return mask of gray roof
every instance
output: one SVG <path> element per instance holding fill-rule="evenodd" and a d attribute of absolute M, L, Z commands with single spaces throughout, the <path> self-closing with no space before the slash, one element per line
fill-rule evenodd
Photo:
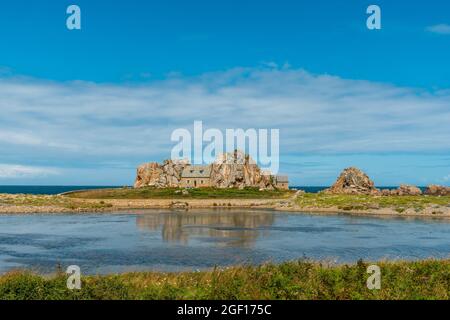
<path fill-rule="evenodd" d="M 276 181 L 280 183 L 288 183 L 288 176 L 276 176 Z"/>
<path fill-rule="evenodd" d="M 182 178 L 210 178 L 211 172 L 211 166 L 209 165 L 190 165 L 186 167 L 185 167 L 182 173 Z"/>

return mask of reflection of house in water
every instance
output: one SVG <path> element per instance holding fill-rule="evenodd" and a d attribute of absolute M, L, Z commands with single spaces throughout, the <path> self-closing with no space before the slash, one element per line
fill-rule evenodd
<path fill-rule="evenodd" d="M 218 209 L 213 211 L 179 212 L 168 212 L 138 215 L 136 223 L 139 228 L 145 230 L 151 230 L 155 231 L 162 227 L 162 237 L 164 241 L 187 243 L 190 237 L 202 237 L 212 241 L 217 241 L 217 245 L 248 246 L 252 244 L 262 232 L 267 232 L 264 227 L 271 226 L 274 222 L 274 215 L 270 212 L 254 211 L 242 212 Z"/>

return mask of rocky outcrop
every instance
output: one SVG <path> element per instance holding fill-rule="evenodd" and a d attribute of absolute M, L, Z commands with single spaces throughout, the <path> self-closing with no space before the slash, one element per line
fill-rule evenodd
<path fill-rule="evenodd" d="M 211 185 L 218 188 L 234 188 L 255 187 L 262 189 L 274 189 L 275 183 L 271 175 L 269 174 L 264 174 L 251 157 L 239 151 L 235 151 L 231 153 L 226 153 L 218 157 L 212 165 L 211 176 Z"/>
<path fill-rule="evenodd" d="M 165 160 L 162 165 L 154 162 L 140 165 L 137 170 L 137 174 L 134 186 L 136 188 L 146 187 L 147 186 L 159 188 L 171 187 L 175 187 L 179 186 L 181 179 L 181 174 L 183 170 L 190 163 L 186 160 Z"/>
<path fill-rule="evenodd" d="M 332 194 L 379 194 L 380 192 L 374 185 L 373 181 L 363 172 L 359 169 L 354 167 L 350 167 L 343 170 L 335 183 L 328 189 L 324 190 L 325 193 Z"/>
<path fill-rule="evenodd" d="M 276 185 L 273 176 L 262 171 L 250 156 L 238 151 L 223 154 L 219 156 L 211 166 L 211 174 L 210 178 L 212 187 L 221 188 L 236 188 L 255 187 L 266 190 L 274 189 Z M 137 175 L 134 186 L 135 188 L 148 187 L 165 188 L 170 187 L 180 187 L 183 169 L 189 165 L 189 161 L 183 160 L 179 161 L 165 160 L 163 164 L 153 163 L 144 164 L 138 167 L 137 171 Z"/>
<path fill-rule="evenodd" d="M 406 185 L 402 184 L 398 189 L 395 189 L 390 191 L 390 195 L 404 196 L 408 195 L 413 196 L 420 195 L 423 193 L 422 192 L 418 187 L 411 185 Z"/>
<path fill-rule="evenodd" d="M 427 195 L 440 196 L 449 196 L 450 194 L 450 187 L 435 185 L 429 185 L 425 191 L 426 196 Z"/>

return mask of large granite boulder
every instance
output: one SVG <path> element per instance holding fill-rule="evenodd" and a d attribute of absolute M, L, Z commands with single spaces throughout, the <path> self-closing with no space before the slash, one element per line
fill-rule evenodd
<path fill-rule="evenodd" d="M 212 165 L 211 176 L 211 185 L 218 188 L 234 188 L 255 187 L 262 189 L 274 189 L 275 183 L 269 173 L 264 173 L 249 155 L 245 155 L 242 151 L 236 151 L 219 155 Z"/>
<path fill-rule="evenodd" d="M 407 185 L 403 184 L 397 189 L 391 190 L 390 195 L 394 195 L 403 196 L 408 195 L 415 196 L 420 195 L 423 193 L 422 192 L 418 187 L 411 185 Z"/>
<path fill-rule="evenodd" d="M 162 173 L 162 170 L 159 164 L 155 162 L 151 162 L 153 163 L 147 163 L 140 165 L 137 169 L 137 173 L 134 185 L 135 188 L 140 188 L 146 186 L 152 185 L 156 185 L 158 180 Z"/>
<path fill-rule="evenodd" d="M 442 196 L 446 196 L 450 195 L 450 187 L 435 185 L 429 185 L 425 191 L 426 196 L 427 195 Z"/>
<path fill-rule="evenodd" d="M 159 188 L 172 187 L 179 187 L 181 180 L 181 174 L 183 170 L 190 163 L 186 160 L 166 160 L 161 164 L 155 163 L 155 162 L 143 164 L 139 166 L 137 170 L 137 174 L 134 186 L 136 188 L 146 187 L 146 186 Z"/>
<path fill-rule="evenodd" d="M 324 190 L 325 193 L 332 194 L 379 194 L 380 192 L 374 185 L 373 181 L 362 171 L 359 169 L 354 167 L 350 167 L 343 170 L 335 183 L 328 189 Z"/>

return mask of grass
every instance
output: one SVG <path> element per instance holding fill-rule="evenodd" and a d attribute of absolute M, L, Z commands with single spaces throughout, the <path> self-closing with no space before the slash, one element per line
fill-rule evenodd
<path fill-rule="evenodd" d="M 366 271 L 369 264 L 361 261 L 352 265 L 329 266 L 303 260 L 296 262 L 288 262 L 277 265 L 269 264 L 258 266 L 239 266 L 221 270 L 217 269 L 203 272 L 168 273 L 131 273 L 116 275 L 82 277 L 82 290 L 70 290 L 66 288 L 66 275 L 60 274 L 48 278 L 26 272 L 12 272 L 0 277 L 0 299 L 27 300 L 31 299 L 48 300 L 73 299 L 155 299 L 159 300 L 166 299 L 314 299 L 318 300 L 327 299 L 450 299 L 450 260 L 437 261 L 431 260 L 412 262 L 381 262 L 376 264 L 381 267 L 381 290 L 369 290 L 365 284 L 369 275 Z"/>
<path fill-rule="evenodd" d="M 67 197 L 52 195 L 39 195 L 17 194 L 0 194 L 0 205 L 7 206 L 19 206 L 42 207 L 56 207 L 68 209 L 89 210 L 102 209 L 106 208 L 111 207 L 111 205 L 101 201 L 97 203 L 90 203 L 79 201 L 75 199 L 71 199 Z"/>
<path fill-rule="evenodd" d="M 299 209 L 334 208 L 342 210 L 357 210 L 364 211 L 377 209 L 390 208 L 400 213 L 411 208 L 419 213 L 426 208 L 431 208 L 432 212 L 436 214 L 442 213 L 442 207 L 450 207 L 450 196 L 430 196 L 426 195 L 416 196 L 383 196 L 361 195 L 336 195 L 320 193 L 307 193 L 299 196 L 293 201 L 294 190 L 267 190 L 261 191 L 257 188 L 231 189 L 202 188 L 190 189 L 185 194 L 185 189 L 175 188 L 166 188 L 162 189 L 152 188 L 118 188 L 116 189 L 102 189 L 74 192 L 64 196 L 42 195 L 18 195 L 0 194 L 0 206 L 54 207 L 79 211 L 100 210 L 112 208 L 111 204 L 106 200 L 123 199 L 135 200 L 144 199 L 169 199 L 178 200 L 201 199 L 266 199 L 283 200 L 291 206 L 295 204 Z"/>
<path fill-rule="evenodd" d="M 76 192 L 67 194 L 67 197 L 83 199 L 216 199 L 265 199 L 269 198 L 274 199 L 287 198 L 293 194 L 293 191 L 279 190 L 267 190 L 261 191 L 257 188 L 232 189 L 206 188 L 202 188 L 188 189 L 188 194 L 182 194 L 184 189 L 178 188 L 161 188 L 163 189 L 147 187 L 135 189 L 131 188 L 105 189 L 101 189 Z"/>
<path fill-rule="evenodd" d="M 382 196 L 360 195 L 333 195 L 321 193 L 314 194 L 308 193 L 301 196 L 296 199 L 296 204 L 301 207 L 306 207 L 325 208 L 336 207 L 343 210 L 362 210 L 388 208 L 392 208 L 398 212 L 402 212 L 409 208 L 413 208 L 417 211 L 423 210 L 426 206 L 450 206 L 450 196 L 428 196 L 424 195 L 420 196 Z"/>

